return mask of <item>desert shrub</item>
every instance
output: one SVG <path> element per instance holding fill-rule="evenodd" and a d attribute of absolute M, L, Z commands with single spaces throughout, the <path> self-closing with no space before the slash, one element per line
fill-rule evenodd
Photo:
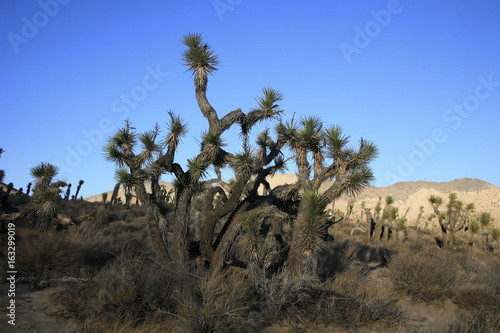
<path fill-rule="evenodd" d="M 327 308 L 328 318 L 335 324 L 343 326 L 351 326 L 374 325 L 391 326 L 400 322 L 404 317 L 403 311 L 398 305 L 393 291 L 384 284 L 382 276 L 378 281 L 373 281 L 369 279 L 369 270 L 360 266 L 355 266 L 337 275 L 333 281 L 331 287 L 336 295 L 329 303 Z"/>
<path fill-rule="evenodd" d="M 457 247 L 461 245 L 462 244 L 462 240 L 459 236 L 455 235 L 453 235 L 451 241 L 452 245 L 455 247 Z"/>
<path fill-rule="evenodd" d="M 65 305 L 68 310 L 74 317 L 83 322 L 90 319 L 104 326 L 115 322 L 118 317 L 123 324 L 132 325 L 138 325 L 155 316 L 157 311 L 171 312 L 174 308 L 174 301 L 172 295 L 175 286 L 180 281 L 173 270 L 160 265 L 153 254 L 143 253 L 142 256 L 133 258 L 121 256 L 106 265 L 103 269 L 99 271 L 91 282 L 83 282 L 77 287 L 65 290 L 57 295 L 57 301 Z"/>
<path fill-rule="evenodd" d="M 403 250 L 393 257 L 390 261 L 388 266 L 390 270 L 393 283 L 396 290 L 402 291 L 410 295 L 415 299 L 421 300 L 427 302 L 432 302 L 444 299 L 450 295 L 457 277 L 457 268 L 452 259 L 452 253 L 445 251 L 425 251 L 418 253 L 412 253 L 406 250 Z"/>
<path fill-rule="evenodd" d="M 17 267 L 20 274 L 34 278 L 35 285 L 45 279 L 62 277 L 66 275 L 75 275 L 79 271 L 78 264 L 78 253 L 74 251 L 75 245 L 73 241 L 67 237 L 67 233 L 61 233 L 50 230 L 44 231 L 24 229 L 20 232 L 20 241 L 17 247 Z"/>
<path fill-rule="evenodd" d="M 500 295 L 494 293 L 486 287 L 482 286 L 472 286 L 474 285 L 462 288 L 458 291 L 454 297 L 454 302 L 461 307 L 466 309 L 470 311 L 485 311 L 494 313 L 498 313 L 500 310 Z"/>
<path fill-rule="evenodd" d="M 272 323 L 279 320 L 289 319 L 291 311 L 290 310 L 298 303 L 300 299 L 304 297 L 304 288 L 303 284 L 300 280 L 296 279 L 287 278 L 287 274 L 283 272 L 279 272 L 278 274 L 274 274 L 270 278 L 261 280 L 257 291 L 259 295 L 258 303 L 261 305 L 261 318 L 264 323 Z"/>
<path fill-rule="evenodd" d="M 250 290 L 246 281 L 236 274 L 220 274 L 215 276 L 206 276 L 194 279 L 177 289 L 174 298 L 176 302 L 176 315 L 178 319 L 178 323 L 182 331 L 191 332 L 250 332 L 254 331 L 246 320 L 246 313 L 250 306 Z"/>
<path fill-rule="evenodd" d="M 375 325 L 387 327 L 399 323 L 403 317 L 403 313 L 397 304 L 392 291 L 379 285 L 375 285 L 367 279 L 368 270 L 356 266 L 356 268 L 347 268 L 343 271 L 336 274 L 335 278 L 322 283 L 318 281 L 302 281 L 287 278 L 286 274 L 277 275 L 268 280 L 266 285 L 261 292 L 263 308 L 261 313 L 267 322 L 286 321 L 297 325 L 301 324 L 310 328 L 329 327 L 339 327 L 350 328 Z"/>

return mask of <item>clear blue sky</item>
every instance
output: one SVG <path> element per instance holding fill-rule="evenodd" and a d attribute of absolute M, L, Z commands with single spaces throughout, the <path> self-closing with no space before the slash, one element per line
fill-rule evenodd
<path fill-rule="evenodd" d="M 381 156 L 372 164 L 376 177 L 375 186 L 387 186 L 398 181 L 446 181 L 466 177 L 479 178 L 500 186 L 500 133 L 500 2 L 495 0 L 469 1 L 402 0 L 398 1 L 289 1 L 238 0 L 130 1 L 58 0 L 24 1 L 0 0 L 1 116 L 0 147 L 6 151 L 0 159 L 0 168 L 6 171 L 6 181 L 25 188 L 30 179 L 29 169 L 43 161 L 60 165 L 62 178 L 75 185 L 82 178 L 85 182 L 80 194 L 89 196 L 113 189 L 114 166 L 104 161 L 101 150 L 106 138 L 128 118 L 139 131 L 151 129 L 157 121 L 165 131 L 169 109 L 187 119 L 190 130 L 179 151 L 179 161 L 184 161 L 198 152 L 197 139 L 206 126 L 195 102 L 192 78 L 181 63 L 180 55 L 184 47 L 179 41 L 184 33 L 199 32 L 213 46 L 221 61 L 219 69 L 209 80 L 208 96 L 220 115 L 237 108 L 247 111 L 254 106 L 262 87 L 271 86 L 286 95 L 282 104 L 288 116 L 318 115 L 328 124 L 340 124 L 356 143 L 361 136 L 376 142 Z M 237 142 L 235 130 L 227 135 L 228 142 Z"/>

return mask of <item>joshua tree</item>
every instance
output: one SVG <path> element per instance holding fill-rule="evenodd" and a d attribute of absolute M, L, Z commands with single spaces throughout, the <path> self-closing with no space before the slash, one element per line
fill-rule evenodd
<path fill-rule="evenodd" d="M 349 198 L 346 209 L 346 214 L 344 219 L 343 222 L 348 223 L 350 222 L 350 217 L 352 213 L 355 203 L 355 198 Z"/>
<path fill-rule="evenodd" d="M 432 195 L 428 198 L 433 208 L 435 214 L 438 218 L 442 233 L 442 243 L 444 247 L 450 244 L 454 238 L 454 233 L 463 229 L 469 224 L 469 214 L 474 208 L 473 204 L 464 205 L 462 201 L 457 200 L 457 196 L 456 193 L 450 193 L 448 197 L 449 199 L 446 212 L 441 212 L 439 209 L 443 202 L 442 198 L 438 196 Z"/>
<path fill-rule="evenodd" d="M 108 198 L 108 194 L 107 192 L 103 192 L 101 195 L 103 203 L 106 204 L 107 198 Z"/>
<path fill-rule="evenodd" d="M 75 199 L 79 198 L 78 197 L 78 195 L 80 191 L 81 187 L 84 183 L 84 181 L 82 180 L 80 180 L 77 187 L 76 192 L 74 196 Z"/>
<path fill-rule="evenodd" d="M 157 142 L 159 131 L 158 125 L 151 131 L 138 135 L 128 122 L 109 142 L 105 149 L 108 160 L 129 168 L 134 184 L 134 190 L 139 199 L 148 209 L 148 219 L 151 238 L 157 249 L 163 249 L 164 258 L 168 261 L 173 260 L 181 270 L 187 266 L 188 243 L 188 228 L 191 202 L 196 193 L 214 183 L 219 185 L 206 192 L 204 222 L 204 228 L 209 234 L 217 221 L 231 213 L 238 207 L 243 213 L 242 195 L 252 177 L 257 175 L 257 179 L 254 183 L 255 192 L 266 176 L 272 173 L 276 168 L 263 169 L 278 157 L 280 144 L 268 139 L 265 153 L 255 157 L 253 152 L 247 145 L 240 154 L 230 154 L 223 149 L 224 143 L 221 135 L 234 125 L 239 125 L 245 140 L 253 126 L 258 122 L 278 116 L 282 112 L 277 103 L 283 96 L 272 88 L 264 88 L 264 96 L 257 99 L 257 107 L 246 114 L 240 109 L 233 110 L 221 118 L 208 100 L 206 93 L 209 74 L 214 74 L 219 63 L 218 59 L 209 45 L 203 41 L 200 34 L 187 34 L 182 41 L 187 47 L 182 56 L 182 60 L 194 77 L 195 96 L 202 114 L 208 122 L 208 128 L 202 137 L 200 153 L 189 161 L 186 169 L 173 160 L 182 136 L 188 131 L 185 123 L 177 116 L 169 112 L 170 121 L 166 141 Z M 173 229 L 175 242 L 171 245 L 161 240 L 159 226 L 167 224 L 166 216 L 168 212 L 165 208 L 158 181 L 160 176 L 166 172 L 171 173 L 176 177 L 178 185 L 176 190 Z M 205 250 L 206 261 L 210 262 L 214 251 L 220 246 L 221 251 L 229 250 L 232 237 L 236 235 L 239 227 L 229 228 L 235 216 L 233 215 L 219 234 L 216 245 L 211 237 L 202 237 L 202 246 Z M 222 192 L 226 186 L 220 177 L 219 167 L 229 164 L 236 172 L 236 182 L 229 196 L 221 207 L 210 206 L 215 195 Z M 218 178 L 210 181 L 201 181 L 210 165 L 214 168 Z M 146 184 L 150 184 L 151 196 L 146 189 Z M 223 264 L 223 254 L 218 261 Z M 135 152 L 139 147 L 141 152 Z"/>
<path fill-rule="evenodd" d="M 116 182 L 111 196 L 110 203 L 111 204 L 116 204 L 117 202 L 119 189 L 121 184 L 118 182 Z"/>
<path fill-rule="evenodd" d="M 115 163 L 120 168 L 127 168 L 134 192 L 149 213 L 147 217 L 151 241 L 167 262 L 173 262 L 180 271 L 189 268 L 188 252 L 189 245 L 199 241 L 202 263 L 216 274 L 220 271 L 231 248 L 244 225 L 246 213 L 256 214 L 262 223 L 271 222 L 276 242 L 282 242 L 280 222 L 293 220 L 293 239 L 290 248 L 290 261 L 297 263 L 290 266 L 293 272 L 306 276 L 315 270 L 318 254 L 323 245 L 328 219 L 324 212 L 327 204 L 334 201 L 344 194 L 355 195 L 374 178 L 368 165 L 377 155 L 377 149 L 374 144 L 362 138 L 356 147 L 348 146 L 349 139 L 338 126 L 325 128 L 319 118 L 307 117 L 298 122 L 280 122 L 276 127 L 276 138 L 272 138 L 269 128 L 258 134 L 254 148 L 250 139 L 251 131 L 256 123 L 266 120 L 279 119 L 283 112 L 278 104 L 284 96 L 273 88 L 263 88 L 263 96 L 256 98 L 256 106 L 247 113 L 238 108 L 221 117 L 208 100 L 206 93 L 209 74 L 214 74 L 219 63 L 218 59 L 210 45 L 204 42 L 199 34 L 188 34 L 181 39 L 187 48 L 182 54 L 182 60 L 193 75 L 195 95 L 201 113 L 207 122 L 207 127 L 201 138 L 199 152 L 188 160 L 186 168 L 175 162 L 175 156 L 182 137 L 187 133 L 187 127 L 183 120 L 172 112 L 168 113 L 168 130 L 164 140 L 159 139 L 160 128 L 156 126 L 150 131 L 138 134 L 128 121 L 109 141 L 104 149 L 107 160 Z M 285 158 L 282 151 L 286 145 L 292 153 L 298 169 L 298 184 L 286 185 L 271 189 L 266 178 L 285 168 Z M 203 195 L 203 206 L 201 239 L 193 241 L 189 226 L 192 219 L 192 200 Z M 176 183 L 175 202 L 172 213 L 159 184 L 159 177 L 165 173 L 173 174 Z M 241 152 L 235 153 L 226 151 L 223 135 L 235 125 L 241 130 Z M 233 170 L 234 178 L 230 184 L 221 179 L 221 170 L 224 166 Z M 171 226 L 173 243 L 161 237 L 160 227 Z M 331 181 L 324 193 L 320 193 L 320 186 Z M 209 167 L 216 176 L 212 179 L 207 179 Z M 216 234 L 215 229 L 219 221 L 222 226 Z M 264 195 L 259 195 L 258 188 L 264 188 Z M 251 251 L 256 256 L 255 247 Z"/>
<path fill-rule="evenodd" d="M 67 200 L 70 198 L 70 193 L 72 184 L 68 184 L 66 192 L 64 199 Z"/>
<path fill-rule="evenodd" d="M 58 168 L 50 163 L 43 163 L 42 163 L 30 169 L 31 176 L 35 178 L 35 185 L 33 197 L 34 210 L 40 220 L 39 226 L 42 228 L 48 228 L 51 224 L 52 220 L 58 216 L 59 208 L 57 201 L 61 192 L 60 187 L 65 187 L 68 185 L 61 181 L 53 182 L 53 178 L 58 174 Z"/>
<path fill-rule="evenodd" d="M 130 202 L 133 196 L 131 192 L 133 188 L 134 184 L 133 183 L 134 181 L 130 173 L 124 168 L 120 168 L 115 171 L 115 181 L 123 187 L 125 194 L 125 205 L 128 206 L 130 205 Z"/>
<path fill-rule="evenodd" d="M 381 227 L 380 239 L 383 239 L 386 229 L 387 231 L 387 240 L 391 239 L 392 232 L 395 226 L 395 222 L 398 217 L 399 213 L 399 209 L 397 207 L 393 207 L 394 200 L 392 196 L 388 196 L 384 199 L 386 204 L 382 212 L 382 216 L 381 220 L 377 222 Z"/>
<path fill-rule="evenodd" d="M 419 213 L 416 220 L 415 225 L 417 229 L 417 231 L 418 231 L 424 212 L 424 206 L 420 206 L 419 209 Z"/>

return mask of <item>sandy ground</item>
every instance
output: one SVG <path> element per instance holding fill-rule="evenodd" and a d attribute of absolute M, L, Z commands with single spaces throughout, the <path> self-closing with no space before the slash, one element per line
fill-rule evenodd
<path fill-rule="evenodd" d="M 16 317 L 15 326 L 8 323 L 7 311 L 6 307 L 10 299 L 7 294 L 9 287 L 6 283 L 0 286 L 0 302 L 2 310 L 0 325 L 0 332 L 53 333 L 60 333 L 79 332 L 77 325 L 69 319 L 65 313 L 65 309 L 58 304 L 54 304 L 50 299 L 52 294 L 60 291 L 62 287 L 47 288 L 39 291 L 33 291 L 28 284 L 20 284 L 16 286 Z"/>

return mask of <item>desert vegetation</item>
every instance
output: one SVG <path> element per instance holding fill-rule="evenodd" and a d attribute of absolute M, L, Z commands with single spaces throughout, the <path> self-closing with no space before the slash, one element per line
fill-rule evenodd
<path fill-rule="evenodd" d="M 110 199 L 105 192 L 99 203 L 71 199 L 71 185 L 57 179 L 58 169 L 50 163 L 42 163 L 30 169 L 34 184 L 33 193 L 13 195 L 2 190 L 1 225 L 16 224 L 19 271 L 34 290 L 63 285 L 52 295 L 53 301 L 64 306 L 66 320 L 72 320 L 82 331 L 207 332 L 355 331 L 361 328 L 373 331 L 492 332 L 500 329 L 499 312 L 500 297 L 498 243 L 499 233 L 487 212 L 474 212 L 474 204 L 464 204 L 453 192 L 444 211 L 442 198 L 432 195 L 425 204 L 434 211 L 426 219 L 423 205 L 416 222 L 412 226 L 391 195 L 380 199 L 375 207 L 362 206 L 361 219 L 354 219 L 353 209 L 356 196 L 375 178 L 369 164 L 379 155 L 376 145 L 363 137 L 355 144 L 339 125 L 326 125 L 316 116 L 305 116 L 287 121 L 280 103 L 285 96 L 274 88 L 264 87 L 254 106 L 247 114 L 238 108 L 223 115 L 215 110 L 207 96 L 208 78 L 217 71 L 219 60 L 211 46 L 198 34 L 183 35 L 182 62 L 193 76 L 195 97 L 207 127 L 200 139 L 199 152 L 184 166 L 176 161 L 176 153 L 187 130 L 187 123 L 172 111 L 168 112 L 166 134 L 158 126 L 139 134 L 129 121 L 111 137 L 103 149 L 106 159 L 117 166 L 114 180 L 116 185 Z M 296 170 L 297 182 L 271 187 L 268 178 L 289 168 Z M 431 325 L 422 324 L 421 315 L 428 308 L 448 309 L 442 320 Z M 239 129 L 240 151 L 228 151 L 226 135 L 231 128 Z M 328 206 L 342 197 L 350 199 L 346 211 L 337 213 L 328 210 Z M 159 181 L 165 173 L 175 177 L 174 191 L 167 191 Z M 442 234 L 420 226 L 426 220 L 438 219 Z M 120 202 L 117 192 L 121 186 L 125 191 L 125 202 Z M 222 170 L 231 170 L 233 178 L 222 179 Z M 73 198 L 77 199 L 84 181 L 80 179 Z M 266 126 L 260 133 L 254 133 L 257 124 Z"/>

